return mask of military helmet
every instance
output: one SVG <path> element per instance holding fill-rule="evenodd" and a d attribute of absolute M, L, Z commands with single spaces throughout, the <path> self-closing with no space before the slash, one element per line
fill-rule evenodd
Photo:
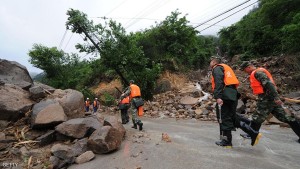
<path fill-rule="evenodd" d="M 211 60 L 216 59 L 221 60 L 221 57 L 219 56 L 213 55 L 215 56 L 211 56 L 210 59 Z"/>
<path fill-rule="evenodd" d="M 240 66 L 240 70 L 243 70 L 247 67 L 251 65 L 252 64 L 248 61 L 246 61 L 242 62 L 242 64 Z"/>

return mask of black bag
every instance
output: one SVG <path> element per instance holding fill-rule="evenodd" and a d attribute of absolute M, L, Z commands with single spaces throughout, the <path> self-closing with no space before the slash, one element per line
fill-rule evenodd
<path fill-rule="evenodd" d="M 238 96 L 237 97 L 238 93 L 237 90 L 234 88 L 229 87 L 225 87 L 223 91 L 222 99 L 225 100 L 227 100 L 236 101 Z"/>
<path fill-rule="evenodd" d="M 119 107 L 117 107 L 121 110 L 124 109 L 128 109 L 130 106 L 130 104 L 119 104 Z"/>
<path fill-rule="evenodd" d="M 144 105 L 144 102 L 142 98 L 134 98 L 133 100 L 135 107 L 139 107 Z"/>

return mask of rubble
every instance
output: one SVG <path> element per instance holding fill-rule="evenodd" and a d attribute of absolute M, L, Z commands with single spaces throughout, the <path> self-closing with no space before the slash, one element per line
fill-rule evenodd
<path fill-rule="evenodd" d="M 124 126 L 114 117 L 106 116 L 120 114 L 114 107 L 101 106 L 98 111 L 106 114 L 104 118 L 97 115 L 89 115 L 84 112 L 83 107 L 83 96 L 80 92 L 69 89 L 65 90 L 55 89 L 42 84 L 30 83 L 30 86 L 22 87 L 1 80 L 0 91 L 1 96 L 0 103 L 0 161 L 9 161 L 18 163 L 22 163 L 22 167 L 26 168 L 30 167 L 41 168 L 62 168 L 75 163 L 83 163 L 94 159 L 97 153 L 103 154 L 118 150 L 126 134 Z M 210 94 L 210 78 L 207 76 L 201 76 L 199 80 L 184 82 L 184 87 L 176 87 L 172 86 L 173 82 L 163 78 L 159 89 L 153 100 L 144 102 L 144 116 L 154 118 L 196 119 L 200 121 L 211 121 L 216 122 L 215 101 Z M 255 65 L 262 64 L 271 71 L 285 101 L 286 110 L 300 119 L 300 105 L 292 100 L 299 100 L 300 96 L 300 92 L 288 92 L 292 89 L 299 89 L 299 83 L 295 84 L 297 78 L 292 86 L 293 76 L 294 71 L 287 73 L 285 69 L 280 66 L 285 58 L 264 58 L 254 61 Z M 256 97 L 252 95 L 247 80 L 247 75 L 237 70 L 235 70 L 240 81 L 246 80 L 240 85 L 239 90 L 242 96 L 239 100 L 238 105 L 237 112 L 246 116 L 250 117 L 256 108 Z M 143 144 L 146 139 L 150 139 L 143 131 L 132 136 L 132 142 Z M 280 126 L 287 126 L 270 115 L 265 124 L 280 124 Z M 167 133 L 162 133 L 162 141 L 171 142 L 171 140 Z M 21 82 L 15 82 L 17 85 Z M 7 98 L 13 98 L 11 101 Z"/>

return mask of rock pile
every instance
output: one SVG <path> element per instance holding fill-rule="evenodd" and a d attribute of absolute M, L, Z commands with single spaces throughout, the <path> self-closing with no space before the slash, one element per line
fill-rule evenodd
<path fill-rule="evenodd" d="M 21 168 L 64 168 L 74 163 L 83 163 L 92 160 L 97 153 L 108 153 L 119 148 L 126 132 L 124 127 L 117 118 L 108 116 L 101 118 L 95 115 L 86 116 L 83 108 L 84 100 L 82 93 L 71 89 L 63 90 L 57 89 L 38 83 L 33 83 L 26 68 L 14 62 L 0 59 L 0 82 L 0 147 L 0 160 L 8 161 L 13 164 L 17 164 Z"/>

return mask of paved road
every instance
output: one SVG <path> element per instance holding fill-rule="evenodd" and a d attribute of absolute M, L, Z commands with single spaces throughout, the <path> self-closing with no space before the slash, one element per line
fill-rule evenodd
<path fill-rule="evenodd" d="M 167 119 L 155 119 L 143 118 L 145 130 L 140 132 L 129 127 L 131 124 L 124 125 L 128 133 L 119 150 L 109 154 L 101 155 L 97 155 L 95 159 L 87 163 L 78 165 L 72 165 L 69 169 L 135 169 L 139 167 L 143 169 L 300 169 L 300 145 L 297 141 L 297 137 L 290 128 L 281 128 L 275 125 L 269 126 L 263 126 L 261 130 L 263 136 L 258 145 L 252 147 L 249 140 L 245 140 L 240 137 L 241 129 L 233 133 L 233 149 L 228 149 L 216 146 L 214 142 L 219 138 L 218 123 L 190 120 L 178 120 L 166 118 Z M 162 133 L 167 133 L 170 137 L 172 142 L 161 141 Z"/>

